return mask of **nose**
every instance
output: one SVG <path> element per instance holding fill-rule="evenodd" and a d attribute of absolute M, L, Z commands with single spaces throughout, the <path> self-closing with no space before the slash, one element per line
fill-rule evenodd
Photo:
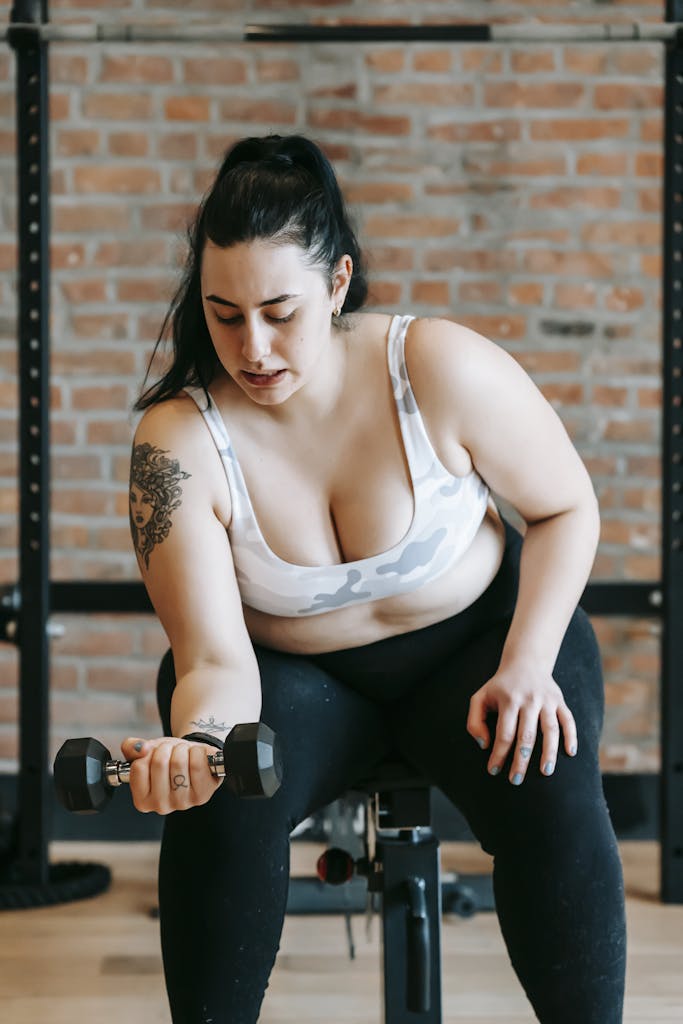
<path fill-rule="evenodd" d="M 242 352 L 244 357 L 248 362 L 257 364 L 270 355 L 271 345 L 269 328 L 259 319 L 245 320 L 242 335 Z"/>

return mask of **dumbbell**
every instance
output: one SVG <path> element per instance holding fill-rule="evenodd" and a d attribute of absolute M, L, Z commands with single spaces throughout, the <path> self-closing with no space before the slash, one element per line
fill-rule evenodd
<path fill-rule="evenodd" d="M 70 738 L 62 746 L 57 754 L 54 765 L 54 777 L 57 796 L 61 804 L 69 811 L 82 814 L 97 813 L 105 808 L 117 787 L 130 781 L 130 763 L 112 760 L 110 752 L 96 738 Z M 217 778 L 225 778 L 225 783 L 235 795 L 247 798 L 271 797 L 279 788 L 282 780 L 282 761 L 280 745 L 273 731 L 262 722 L 235 725 L 226 738 L 222 751 L 207 757 L 211 774 Z"/>

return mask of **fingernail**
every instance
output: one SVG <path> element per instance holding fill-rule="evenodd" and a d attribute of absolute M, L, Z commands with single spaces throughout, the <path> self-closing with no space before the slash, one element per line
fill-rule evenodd
<path fill-rule="evenodd" d="M 570 749 L 570 754 L 571 756 L 575 756 L 577 752 L 577 747 L 574 743 Z"/>
<path fill-rule="evenodd" d="M 139 752 L 140 751 L 141 751 L 144 745 L 143 741 L 139 741 L 134 745 L 134 749 Z"/>
<path fill-rule="evenodd" d="M 547 776 L 548 775 L 552 774 L 554 766 L 553 762 L 551 761 L 550 761 L 545 764 L 544 768 L 544 772 Z"/>
<path fill-rule="evenodd" d="M 489 769 L 489 773 L 494 776 L 498 775 L 500 771 L 500 767 L 495 765 Z"/>
<path fill-rule="evenodd" d="M 476 737 L 476 742 L 477 742 L 481 749 L 485 749 L 486 745 L 486 741 L 481 737 Z"/>
<path fill-rule="evenodd" d="M 511 780 L 513 785 L 517 786 L 521 784 L 523 777 L 521 773 L 516 773 Z"/>

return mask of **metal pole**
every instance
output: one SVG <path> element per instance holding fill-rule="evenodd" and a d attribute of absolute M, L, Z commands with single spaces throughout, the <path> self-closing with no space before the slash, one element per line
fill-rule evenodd
<path fill-rule="evenodd" d="M 662 42 L 675 39 L 678 26 L 668 23 L 635 23 L 575 25 L 523 23 L 504 25 L 371 25 L 351 25 L 329 26 L 300 24 L 276 25 L 216 22 L 199 25 L 153 25 L 142 23 L 125 23 L 66 25 L 46 24 L 39 28 L 40 38 L 46 42 L 86 43 L 113 42 L 192 42 L 215 43 L 246 42 L 327 43 L 414 42 L 517 43 Z"/>
<path fill-rule="evenodd" d="M 666 68 L 664 227 L 662 470 L 662 575 L 665 600 L 661 639 L 661 739 L 662 755 L 660 800 L 661 822 L 660 834 L 661 896 L 663 903 L 683 903 L 683 633 L 680 626 L 683 621 L 683 33 L 679 32 L 675 42 L 667 48 Z M 667 18 L 680 18 L 683 14 L 683 2 L 668 2 Z"/>
<path fill-rule="evenodd" d="M 13 882 L 44 884 L 48 878 L 47 848 L 48 826 L 49 654 L 47 632 L 49 609 L 49 257 L 48 82 L 47 45 L 41 41 L 33 17 L 47 21 L 47 0 L 38 3 L 16 0 L 11 13 L 12 22 L 30 23 L 28 27 L 10 33 L 10 41 L 16 52 L 16 116 L 18 159 L 18 223 L 19 279 L 18 328 L 19 350 L 20 517 L 20 570 L 18 624 L 18 644 L 20 664 L 20 740 L 18 853 Z"/>

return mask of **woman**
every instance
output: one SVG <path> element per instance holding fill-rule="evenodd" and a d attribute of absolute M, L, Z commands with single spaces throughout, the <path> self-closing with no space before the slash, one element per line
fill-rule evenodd
<path fill-rule="evenodd" d="M 600 528 L 598 504 L 588 475 L 557 416 L 518 364 L 500 348 L 457 323 L 358 312 L 367 296 L 362 260 L 333 171 L 320 150 L 303 137 L 245 139 L 229 151 L 193 225 L 184 279 L 172 305 L 173 362 L 165 376 L 143 394 L 133 450 L 136 489 L 155 493 L 155 513 L 167 531 L 133 530 L 141 573 L 172 647 L 160 670 L 158 697 L 165 738 L 124 741 L 137 809 L 167 815 L 160 861 L 161 938 L 167 986 L 174 1022 L 256 1022 L 278 947 L 287 900 L 290 833 L 299 822 L 347 790 L 394 750 L 435 782 L 464 814 L 481 844 L 493 857 L 497 910 L 510 957 L 539 1020 L 548 1024 L 614 1024 L 621 1020 L 625 950 L 623 890 L 617 847 L 602 793 L 598 754 L 603 698 L 599 648 L 585 613 L 577 605 L 593 564 Z M 260 719 L 274 729 L 282 742 L 285 771 L 282 788 L 268 801 L 240 801 L 210 775 L 205 758 L 235 723 Z M 524 538 L 499 516 L 491 490 L 509 501 L 528 525 Z M 161 465 L 166 492 L 151 485 Z"/>

